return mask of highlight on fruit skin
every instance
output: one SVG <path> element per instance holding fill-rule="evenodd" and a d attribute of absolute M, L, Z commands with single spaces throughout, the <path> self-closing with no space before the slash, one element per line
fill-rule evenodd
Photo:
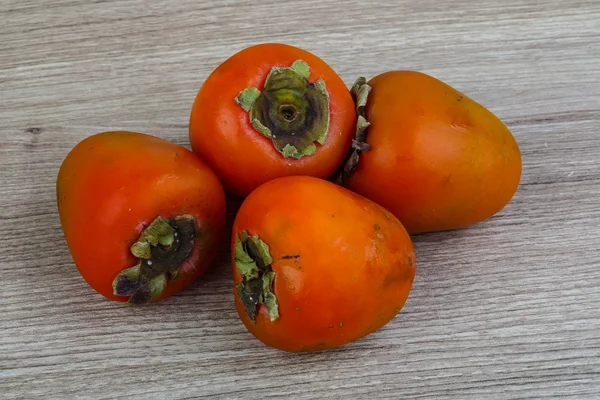
<path fill-rule="evenodd" d="M 330 66 L 312 53 L 289 45 L 270 43 L 248 47 L 235 54 L 218 66 L 205 81 L 197 94 L 190 114 L 189 135 L 192 149 L 217 173 L 227 191 L 244 197 L 261 184 L 278 177 L 294 175 L 303 175 L 327 178 L 339 167 L 350 148 L 356 117 L 351 94 L 344 82 Z"/>
<path fill-rule="evenodd" d="M 234 295 L 238 315 L 250 333 L 267 345 L 281 350 L 293 352 L 326 350 L 346 344 L 374 332 L 389 322 L 401 310 L 409 295 L 415 274 L 416 264 L 414 250 L 410 237 L 398 219 L 374 202 L 330 182 L 312 177 L 295 176 L 275 179 L 260 186 L 244 200 L 234 222 L 231 241 L 231 252 L 234 281 Z"/>
<path fill-rule="evenodd" d="M 352 89 L 356 102 L 358 118 L 357 130 L 352 149 L 336 178 L 337 183 L 378 203 L 398 217 L 410 233 L 457 229 L 480 222 L 496 214 L 508 204 L 518 188 L 522 169 L 521 155 L 517 141 L 503 122 L 483 106 L 436 78 L 414 71 L 390 71 L 377 76 L 368 82 L 361 77 Z"/>
<path fill-rule="evenodd" d="M 225 197 L 223 188 L 215 174 L 191 151 L 162 139 L 140 132 L 105 132 L 90 136 L 76 145 L 65 158 L 59 170 L 56 187 L 59 216 L 68 246 L 75 264 L 82 276 L 91 287 L 109 299 L 134 305 L 158 301 L 178 292 L 203 274 L 215 257 L 225 230 Z"/>

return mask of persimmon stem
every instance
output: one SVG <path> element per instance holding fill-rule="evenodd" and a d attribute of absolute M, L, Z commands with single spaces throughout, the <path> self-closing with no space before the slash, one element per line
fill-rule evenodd
<path fill-rule="evenodd" d="M 317 150 L 316 143 L 321 145 L 325 143 L 330 121 L 330 100 L 324 80 L 320 79 L 313 83 L 309 83 L 310 69 L 308 64 L 301 60 L 297 60 L 289 67 L 282 68 L 273 67 L 266 79 L 262 92 L 254 87 L 249 87 L 241 91 L 235 99 L 238 105 L 248 112 L 250 123 L 256 131 L 271 139 L 277 150 L 286 158 L 292 158 L 296 159 L 315 154 Z"/>
<path fill-rule="evenodd" d="M 174 278 L 182 264 L 192 253 L 196 229 L 194 216 L 184 215 L 169 219 L 158 217 L 142 231 L 138 239 L 130 248 L 131 253 L 139 259 L 137 264 L 120 272 L 113 281 L 113 291 L 115 295 L 129 297 L 128 303 L 134 305 L 148 303 L 161 295 L 169 280 Z"/>

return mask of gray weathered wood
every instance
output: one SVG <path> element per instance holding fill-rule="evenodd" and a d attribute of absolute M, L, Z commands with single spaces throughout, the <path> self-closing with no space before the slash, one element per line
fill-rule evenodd
<path fill-rule="evenodd" d="M 600 86 L 600 3 L 596 0 L 493 0 L 263 1 L 204 0 L 154 1 L 5 0 L 0 3 L 0 267 L 0 397 L 9 399 L 88 398 L 314 398 L 589 398 L 600 398 Z M 80 139 L 102 130 L 125 129 L 147 132 L 187 146 L 187 122 L 192 101 L 204 78 L 225 58 L 250 44 L 267 41 L 285 42 L 311 50 L 332 65 L 349 85 L 359 73 L 370 77 L 389 69 L 417 69 L 439 77 L 487 106 L 509 125 L 521 145 L 524 162 L 522 185 L 510 205 L 493 219 L 461 231 L 414 236 L 419 268 L 413 291 L 405 309 L 381 331 L 343 348 L 319 354 L 290 355 L 264 347 L 246 332 L 233 309 L 230 270 L 225 249 L 210 273 L 187 290 L 153 307 L 125 308 L 102 299 L 84 283 L 72 262 L 59 225 L 54 198 L 55 176 L 63 158 Z M 236 200 L 231 200 L 230 215 L 235 213 Z"/>

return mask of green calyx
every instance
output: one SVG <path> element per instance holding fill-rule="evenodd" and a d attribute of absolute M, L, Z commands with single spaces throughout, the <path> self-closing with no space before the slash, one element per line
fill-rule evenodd
<path fill-rule="evenodd" d="M 273 286 L 275 274 L 272 270 L 271 265 L 273 261 L 267 244 L 256 235 L 250 237 L 246 231 L 242 231 L 240 235 L 236 236 L 236 240 L 234 254 L 234 263 L 238 271 L 242 276 L 242 281 L 235 287 L 239 298 L 244 306 L 246 313 L 253 323 L 255 322 L 259 304 L 264 304 L 267 308 L 271 323 L 279 318 L 278 305 L 277 299 L 273 291 Z"/>
<path fill-rule="evenodd" d="M 307 63 L 301 60 L 297 60 L 289 67 L 282 68 L 273 67 L 266 79 L 262 92 L 254 87 L 249 87 L 241 91 L 235 100 L 249 115 L 250 122 L 256 131 L 271 139 L 277 150 L 286 158 L 298 159 L 317 153 L 316 143 L 324 145 L 329 128 L 330 118 L 330 101 L 324 80 L 320 79 L 313 83 L 309 82 L 310 69 Z"/>
<path fill-rule="evenodd" d="M 131 246 L 130 252 L 140 260 L 136 265 L 120 272 L 113 281 L 113 294 L 120 296 L 129 296 L 128 304 L 135 305 L 148 303 L 161 295 L 169 280 L 175 279 L 177 273 L 182 264 L 192 253 L 196 231 L 194 216 L 184 215 L 169 219 L 158 217 L 142 231 L 137 241 Z"/>
<path fill-rule="evenodd" d="M 352 147 L 335 179 L 336 184 L 343 185 L 346 181 L 351 173 L 356 169 L 362 152 L 369 150 L 372 147 L 366 143 L 367 137 L 367 132 L 370 125 L 366 118 L 366 107 L 368 98 L 371 88 L 364 77 L 359 77 L 355 82 L 351 90 L 355 102 L 357 115 L 357 120 L 355 136 L 352 142 Z"/>

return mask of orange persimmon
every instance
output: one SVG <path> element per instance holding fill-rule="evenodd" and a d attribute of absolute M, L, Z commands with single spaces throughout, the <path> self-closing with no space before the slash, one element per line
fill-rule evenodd
<path fill-rule="evenodd" d="M 109 299 L 137 304 L 158 300 L 171 295 L 188 285 L 202 274 L 215 256 L 224 232 L 225 216 L 225 199 L 223 189 L 215 174 L 189 150 L 159 138 L 135 132 L 105 132 L 88 137 L 73 148 L 62 163 L 56 185 L 58 210 L 65 237 L 77 268 L 89 285 Z"/>
<path fill-rule="evenodd" d="M 319 351 L 342 345 L 366 336 L 388 323 L 402 308 L 409 295 L 415 273 L 416 264 L 412 242 L 399 220 L 377 204 L 330 182 L 311 177 L 296 176 L 275 179 L 261 186 L 250 194 L 242 204 L 234 223 L 231 243 L 236 305 L 240 318 L 249 331 L 265 344 L 286 351 Z"/>
<path fill-rule="evenodd" d="M 357 81 L 353 89 L 358 105 L 358 131 L 353 150 L 338 181 L 348 188 L 378 203 L 396 215 L 410 233 L 455 229 L 479 222 L 497 213 L 508 203 L 516 191 L 520 180 L 522 164 L 518 144 L 509 130 L 495 115 L 478 103 L 439 80 L 425 74 L 412 71 L 391 71 L 375 77 L 367 83 L 364 79 Z"/>
<path fill-rule="evenodd" d="M 293 175 L 306 175 L 326 178 L 336 170 L 349 150 L 353 135 L 356 116 L 350 92 L 340 77 L 322 60 L 308 51 L 282 44 L 263 44 L 247 48 L 230 57 L 211 73 L 198 92 L 190 115 L 189 134 L 192 148 L 217 174 L 227 190 L 235 194 L 245 196 L 261 184 L 278 177 Z"/>

